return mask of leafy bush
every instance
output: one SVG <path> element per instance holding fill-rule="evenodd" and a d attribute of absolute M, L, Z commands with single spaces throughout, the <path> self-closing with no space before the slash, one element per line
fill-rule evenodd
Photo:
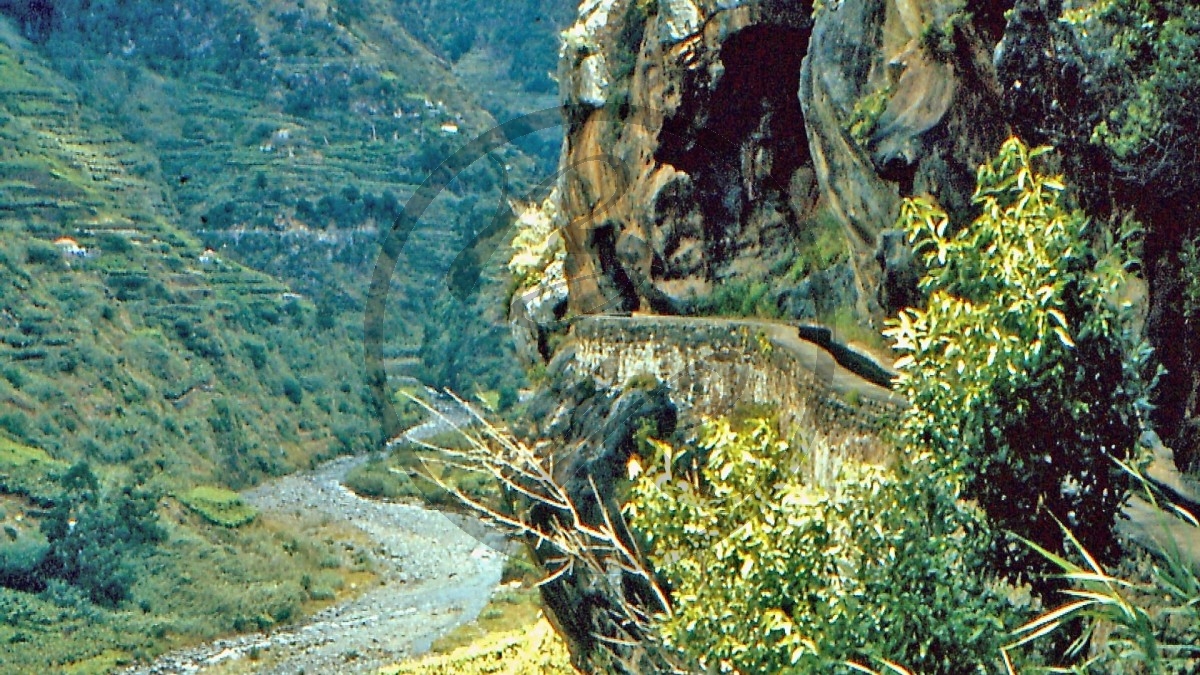
<path fill-rule="evenodd" d="M 97 480 L 85 463 L 78 463 L 61 478 L 63 490 L 55 505 L 41 521 L 40 527 L 49 544 L 40 572 L 41 578 L 61 580 L 85 593 L 93 602 L 108 607 L 116 607 L 127 597 L 136 578 L 133 567 L 134 560 L 165 539 L 166 533 L 158 524 L 155 496 L 131 485 L 105 494 L 100 493 Z"/>
<path fill-rule="evenodd" d="M 282 388 L 284 396 L 294 405 L 299 405 L 303 402 L 304 391 L 299 381 L 292 377 L 286 377 L 282 383 Z"/>
<path fill-rule="evenodd" d="M 1196 167 L 1195 149 L 1187 139 L 1187 131 L 1196 128 L 1199 121 L 1194 102 L 1200 94 L 1200 63 L 1193 57 L 1200 48 L 1200 6 L 1187 0 L 1166 0 L 1152 3 L 1141 0 L 1114 0 L 1096 3 L 1079 3 L 1077 8 L 1064 12 L 1064 20 L 1086 49 L 1067 56 L 1086 76 L 1081 80 L 1101 102 L 1105 113 L 1093 121 L 1091 141 L 1108 150 L 1126 175 L 1136 181 L 1176 188 L 1195 183 L 1186 175 Z M 1078 57 L 1081 52 L 1089 56 L 1086 61 Z M 1174 171 L 1174 175 L 1162 176 L 1163 171 Z"/>
<path fill-rule="evenodd" d="M 97 238 L 97 242 L 102 252 L 109 254 L 116 254 L 120 255 L 127 254 L 133 250 L 132 242 L 125 236 L 114 233 L 102 233 Z"/>
<path fill-rule="evenodd" d="M 27 590 L 40 590 L 41 583 L 37 573 L 44 560 L 49 548 L 48 542 L 40 533 L 19 531 L 7 526 L 4 533 L 0 533 L 0 587 Z"/>
<path fill-rule="evenodd" d="M 698 446 L 680 448 L 653 441 L 649 468 L 637 478 L 627 510 L 632 526 L 646 538 L 651 562 L 672 590 L 673 611 L 659 622 L 664 638 L 702 666 L 744 672 L 828 672 L 868 666 L 947 674 L 998 670 L 1002 638 L 1027 604 L 1003 581 L 987 578 L 989 568 L 1021 578 L 1044 563 L 998 536 L 1010 530 L 1057 557 L 1067 546 L 1055 520 L 1070 524 L 1082 546 L 1114 558 L 1113 520 L 1128 492 L 1129 478 L 1117 461 L 1131 460 L 1150 386 L 1144 372 L 1148 351 L 1130 331 L 1128 307 L 1117 303 L 1134 257 L 1127 244 L 1133 232 L 1091 234 L 1087 219 L 1064 206 L 1064 183 L 1034 166 L 1047 148 L 1030 149 L 1012 138 L 979 173 L 975 201 L 982 215 L 955 235 L 944 212 L 922 200 L 907 200 L 899 220 L 928 270 L 921 282 L 928 306 L 903 311 L 887 332 L 901 353 L 898 389 L 912 404 L 897 433 L 898 456 L 889 468 L 846 462 L 825 482 L 807 474 L 804 448 L 789 447 L 765 421 L 739 434 L 723 421 L 706 426 Z"/>
<path fill-rule="evenodd" d="M 998 660 L 1005 605 L 997 589 L 979 573 L 989 534 L 982 513 L 953 498 L 927 469 L 933 463 L 919 460 L 898 471 L 852 462 L 845 463 L 831 481 L 815 481 L 808 464 L 820 441 L 797 448 L 780 439 L 772 424 L 758 419 L 739 434 L 725 420 L 707 424 L 696 447 L 677 448 L 651 440 L 656 451 L 634 485 L 627 510 L 632 526 L 647 539 L 653 564 L 672 589 L 673 613 L 660 622 L 665 639 L 703 666 L 750 673 L 850 672 L 850 663 L 878 665 L 890 660 L 923 673 L 985 672 Z"/>
<path fill-rule="evenodd" d="M 209 486 L 199 486 L 178 495 L 179 500 L 210 523 L 224 527 L 235 528 L 252 522 L 257 516 L 257 510 L 244 502 L 237 493 L 220 488 Z"/>
<path fill-rule="evenodd" d="M 1062 178 L 1041 173 L 1034 164 L 1049 148 L 1029 149 L 1017 139 L 1009 139 L 992 162 L 980 168 L 974 201 L 982 213 L 971 225 L 952 235 L 946 213 L 923 200 L 905 200 L 899 221 L 928 270 L 919 286 L 928 296 L 927 308 L 903 310 L 887 332 L 902 355 L 896 387 L 914 406 L 899 430 L 904 450 L 932 449 L 947 483 L 977 498 L 997 528 L 1016 533 L 1053 552 L 1064 548 L 1055 519 L 1070 525 L 1087 548 L 1110 560 L 1118 552 L 1112 532 L 1115 516 L 1128 491 L 1128 477 L 1111 459 L 1129 459 L 1139 435 L 1149 387 L 1142 376 L 1150 352 L 1130 330 L 1128 306 L 1114 306 L 1134 257 L 1124 245 L 1110 238 L 1094 247 L 1087 218 L 1064 205 Z M 996 543 L 997 558 L 1014 571 L 1031 562 L 1023 549 Z"/>
<path fill-rule="evenodd" d="M 54 245 L 35 240 L 30 242 L 26 248 L 26 261 L 30 264 L 36 264 L 50 266 L 58 266 L 62 261 L 62 254 Z"/>

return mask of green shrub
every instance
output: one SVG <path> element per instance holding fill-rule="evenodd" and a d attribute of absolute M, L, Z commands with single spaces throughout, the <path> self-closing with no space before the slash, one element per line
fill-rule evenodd
<path fill-rule="evenodd" d="M 1114 558 L 1113 520 L 1128 491 L 1129 479 L 1115 459 L 1131 459 L 1150 387 L 1144 372 L 1148 352 L 1131 331 L 1128 306 L 1118 304 L 1133 257 L 1126 245 L 1132 234 L 1092 236 L 1085 217 L 1064 207 L 1062 179 L 1041 173 L 1034 164 L 1048 149 L 1030 149 L 1012 138 L 980 172 L 975 201 L 982 215 L 955 235 L 944 212 L 922 200 L 906 200 L 899 220 L 928 270 L 920 285 L 928 300 L 924 308 L 904 310 L 888 331 L 901 354 L 898 390 L 912 402 L 897 433 L 897 455 L 888 468 L 844 462 L 831 479 L 819 482 L 808 474 L 805 448 L 788 447 L 768 422 L 736 431 L 726 421 L 707 425 L 698 444 L 681 448 L 653 441 L 647 470 L 631 465 L 638 476 L 626 509 L 633 527 L 645 537 L 650 561 L 672 590 L 672 614 L 659 620 L 663 638 L 703 667 L 746 672 L 828 672 L 897 666 L 928 674 L 999 671 L 1002 643 L 1029 603 L 1006 582 L 1045 568 L 1041 560 L 1015 549 L 1000 533 L 1012 531 L 1054 556 L 1068 547 L 1055 520 L 1069 523 L 1086 549 Z"/>
<path fill-rule="evenodd" d="M 1063 179 L 1041 173 L 1035 163 L 1049 148 L 1029 149 L 1017 139 L 1009 139 L 992 162 L 980 168 L 974 201 L 982 215 L 953 235 L 945 212 L 922 200 L 905 200 L 899 221 L 927 269 L 919 285 L 928 298 L 926 308 L 903 310 L 887 332 L 899 352 L 897 388 L 914 406 L 900 427 L 901 444 L 908 453 L 928 447 L 939 460 L 947 482 L 977 497 L 998 529 L 1014 532 L 1051 551 L 1062 552 L 1064 543 L 1054 519 L 1071 525 L 1085 546 L 1109 560 L 1118 553 L 1111 528 L 1129 485 L 1128 477 L 1111 459 L 1130 459 L 1148 406 L 1148 386 L 1142 377 L 1150 352 L 1132 332 L 1129 306 L 1115 306 L 1133 258 L 1113 237 L 1094 247 L 1087 218 L 1065 206 Z M 1031 562 L 1023 549 L 996 542 L 997 560 L 1016 572 Z"/>
<path fill-rule="evenodd" d="M 849 259 L 849 249 L 845 234 L 837 217 L 828 208 L 823 208 L 800 225 L 796 252 L 792 257 L 782 259 L 780 263 L 786 263 L 786 270 L 771 270 L 775 277 L 782 272 L 787 282 L 797 283 L 810 273 L 828 269 Z"/>
<path fill-rule="evenodd" d="M 45 242 L 35 240 L 30 242 L 26 248 L 26 263 L 50 266 L 57 266 L 61 264 L 62 260 L 62 255 L 58 249 L 53 245 Z"/>
<path fill-rule="evenodd" d="M 991 672 L 999 657 L 1006 606 L 997 587 L 980 573 L 989 533 L 981 512 L 953 498 L 928 470 L 934 465 L 924 458 L 898 471 L 846 461 L 832 483 L 824 487 L 811 480 L 806 465 L 815 444 L 795 448 L 781 439 L 771 423 L 761 420 L 738 433 L 725 421 L 706 424 L 698 446 L 677 448 L 652 440 L 655 451 L 633 488 L 626 511 L 634 528 L 646 538 L 654 568 L 672 588 L 673 613 L 659 621 L 663 637 L 702 667 L 749 673 L 809 673 L 850 672 L 849 662 L 876 667 L 888 660 L 921 673 Z"/>
<path fill-rule="evenodd" d="M 256 340 L 244 340 L 243 345 L 253 367 L 257 370 L 261 370 L 268 364 L 268 352 L 265 344 Z"/>
<path fill-rule="evenodd" d="M 257 510 L 244 502 L 237 493 L 220 488 L 209 486 L 200 486 L 187 491 L 177 496 L 180 501 L 212 524 L 233 528 L 239 527 L 250 523 L 257 517 Z"/>
<path fill-rule="evenodd" d="M 286 377 L 282 383 L 282 389 L 285 397 L 294 405 L 300 405 L 304 397 L 304 391 L 299 381 L 292 377 Z"/>
<path fill-rule="evenodd" d="M 133 250 L 133 246 L 130 240 L 125 236 L 114 233 L 102 233 L 97 238 L 97 242 L 102 252 L 106 254 L 111 254 L 124 255 L 129 253 Z"/>
<path fill-rule="evenodd" d="M 5 532 L 0 534 L 0 586 L 23 590 L 40 590 L 41 582 L 37 573 L 43 562 L 49 549 L 48 541 L 37 532 L 20 532 L 13 528 L 5 528 Z"/>
<path fill-rule="evenodd" d="M 158 524 L 156 495 L 131 485 L 102 494 L 97 479 L 85 462 L 73 466 L 61 479 L 63 490 L 52 509 L 41 519 L 40 528 L 50 545 L 39 573 L 44 579 L 64 582 L 84 593 L 92 602 L 106 607 L 115 608 L 126 599 L 137 577 L 136 562 L 166 538 L 166 533 Z"/>
<path fill-rule="evenodd" d="M 7 432 L 17 439 L 22 441 L 26 441 L 30 440 L 30 426 L 28 416 L 22 412 L 6 412 L 0 415 L 0 428 Z"/>
<path fill-rule="evenodd" d="M 27 381 L 27 376 L 21 369 L 12 365 L 4 367 L 0 373 L 14 388 L 21 389 Z"/>
<path fill-rule="evenodd" d="M 735 280 L 719 284 L 709 296 L 696 300 L 694 312 L 705 315 L 776 318 L 780 317 L 780 310 L 774 299 L 771 286 L 764 281 Z"/>
<path fill-rule="evenodd" d="M 869 142 L 881 117 L 886 110 L 894 89 L 890 84 L 864 96 L 855 103 L 850 119 L 845 123 L 845 129 L 852 139 L 861 146 L 865 147 Z"/>
<path fill-rule="evenodd" d="M 1193 56 L 1200 48 L 1200 7 L 1189 0 L 1114 0 L 1094 3 L 1071 3 L 1077 7 L 1063 12 L 1063 18 L 1085 49 L 1063 50 L 1072 67 L 1078 67 L 1086 77 L 1080 78 L 1086 88 L 1105 105 L 1091 121 L 1091 141 L 1109 151 L 1117 166 L 1128 177 L 1143 184 L 1152 182 L 1173 189 L 1195 184 L 1188 174 L 1196 168 L 1195 152 L 1190 143 L 1182 142 L 1181 131 L 1196 128 L 1199 119 L 1194 102 L 1200 94 L 1200 63 Z M 1086 53 L 1087 61 L 1078 57 Z M 1175 172 L 1164 176 L 1164 170 Z"/>

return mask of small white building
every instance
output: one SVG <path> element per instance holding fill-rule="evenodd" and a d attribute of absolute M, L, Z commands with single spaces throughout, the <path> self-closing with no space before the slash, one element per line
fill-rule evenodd
<path fill-rule="evenodd" d="M 453 122 L 445 122 L 440 125 L 440 129 L 443 134 L 450 135 L 454 135 L 459 133 L 459 128 L 457 124 Z"/>
<path fill-rule="evenodd" d="M 54 241 L 54 244 L 64 256 L 70 257 L 83 258 L 88 257 L 89 254 L 86 248 L 81 247 L 74 239 L 67 237 L 62 237 Z"/>
<path fill-rule="evenodd" d="M 199 262 L 203 265 L 209 265 L 218 264 L 220 260 L 216 252 L 212 249 L 206 249 L 199 257 Z"/>

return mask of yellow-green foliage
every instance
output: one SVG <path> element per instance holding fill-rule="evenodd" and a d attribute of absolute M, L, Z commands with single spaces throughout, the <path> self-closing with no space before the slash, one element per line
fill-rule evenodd
<path fill-rule="evenodd" d="M 0 492 L 22 494 L 37 499 L 50 499 L 57 489 L 56 476 L 67 469 L 67 464 L 50 457 L 45 451 L 18 443 L 0 436 Z"/>
<path fill-rule="evenodd" d="M 893 88 L 889 85 L 864 96 L 856 102 L 846 128 L 852 139 L 862 146 L 867 144 L 875 130 L 879 119 L 885 111 L 891 96 Z"/>
<path fill-rule="evenodd" d="M 564 243 L 557 222 L 560 217 L 557 205 L 558 195 L 555 191 L 539 205 L 527 205 L 517 217 L 516 232 L 512 244 L 513 254 L 508 267 L 513 276 L 523 285 L 531 285 L 541 280 L 548 266 L 555 261 L 561 261 L 565 255 Z"/>
<path fill-rule="evenodd" d="M 995 159 L 980 168 L 974 201 L 982 215 L 955 233 L 944 211 L 922 200 L 905 200 L 899 220 L 927 270 L 919 285 L 929 299 L 925 308 L 904 310 L 889 332 L 899 353 L 897 388 L 914 406 L 900 428 L 905 447 L 928 447 L 944 465 L 948 482 L 963 481 L 1001 529 L 1018 533 L 1053 551 L 1062 544 L 1053 518 L 1072 523 L 1084 545 L 1106 557 L 1115 553 L 1112 523 L 1128 488 L 1128 478 L 1110 459 L 1129 457 L 1139 433 L 1139 414 L 1147 409 L 1147 390 L 1141 378 L 1149 353 L 1132 332 L 1128 309 L 1112 305 L 1134 260 L 1111 236 L 1103 246 L 1094 246 L 1087 217 L 1065 204 L 1063 178 L 1041 172 L 1039 160 L 1050 148 L 1029 148 L 1015 138 L 1006 142 Z M 1022 564 L 1004 553 L 1006 565 Z"/>
<path fill-rule="evenodd" d="M 419 661 L 381 670 L 381 675 L 576 675 L 565 646 L 545 619 L 525 629 L 495 635 L 478 643 L 464 647 L 446 655 L 428 657 Z"/>
<path fill-rule="evenodd" d="M 673 591 L 673 615 L 659 618 L 663 638 L 705 669 L 744 673 L 851 673 L 849 662 L 879 668 L 885 658 L 921 673 L 956 674 L 993 671 L 1003 633 L 1004 605 L 997 588 L 978 572 L 987 530 L 979 510 L 955 499 L 930 477 L 927 458 L 896 470 L 847 461 L 827 485 L 817 484 L 807 463 L 820 449 L 814 444 L 796 447 L 781 439 L 773 425 L 761 419 L 738 432 L 725 420 L 705 425 L 699 444 L 682 448 L 651 440 L 655 452 L 637 479 L 626 511 L 634 528 L 645 537 L 654 567 Z"/>
<path fill-rule="evenodd" d="M 1157 164 L 1165 159 L 1187 159 L 1191 144 L 1180 141 L 1180 131 L 1195 128 L 1196 116 L 1194 101 L 1200 89 L 1200 65 L 1194 57 L 1200 44 L 1200 7 L 1189 0 L 1106 0 L 1102 2 L 1070 2 L 1063 14 L 1063 22 L 1074 30 L 1075 36 L 1085 46 L 1089 61 L 1080 64 L 1088 76 L 1083 81 L 1102 86 L 1107 115 L 1099 116 L 1092 130 L 1092 141 L 1109 149 L 1126 170 L 1134 170 L 1137 178 L 1152 178 L 1162 167 Z"/>
<path fill-rule="evenodd" d="M 244 502 L 237 493 L 221 488 L 210 486 L 200 486 L 177 495 L 179 500 L 211 523 L 227 527 L 239 527 L 253 521 L 257 516 L 257 510 Z"/>

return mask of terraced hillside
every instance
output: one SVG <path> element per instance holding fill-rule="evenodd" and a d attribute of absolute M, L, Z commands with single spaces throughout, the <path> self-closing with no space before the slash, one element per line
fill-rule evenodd
<path fill-rule="evenodd" d="M 380 447 L 377 402 L 363 371 L 362 305 L 381 233 L 391 228 L 406 199 L 452 149 L 502 118 L 554 104 L 544 85 L 524 88 L 505 78 L 512 64 L 484 34 L 452 62 L 438 49 L 436 35 L 412 38 L 399 4 L 372 0 L 338 3 L 220 0 L 101 2 L 0 0 L 0 528 L 0 670 L 7 672 L 99 672 L 222 635 L 271 629 L 364 590 L 374 573 L 354 534 L 328 522 L 293 520 L 245 507 L 233 491 L 334 456 Z M 503 236 L 474 242 L 508 195 L 520 198 L 558 148 L 553 135 L 523 141 L 468 168 L 433 204 L 409 239 L 392 286 L 384 352 L 388 374 L 510 401 L 520 377 L 504 366 L 503 323 L 486 308 L 500 307 Z M 472 244 L 482 251 L 454 279 L 468 293 L 449 293 L 450 261 Z M 196 506 L 195 494 L 209 495 L 240 517 L 226 522 Z"/>
<path fill-rule="evenodd" d="M 316 463 L 325 458 L 376 447 L 374 401 L 361 375 L 360 338 L 348 322 L 318 322 L 317 308 L 283 282 L 207 249 L 195 236 L 179 227 L 174 195 L 165 185 L 157 156 L 127 138 L 88 103 L 86 93 L 57 71 L 6 22 L 0 21 L 0 374 L 0 640 L 5 646 L 0 667 L 4 672 L 108 672 L 117 664 L 225 633 L 266 628 L 323 607 L 371 579 L 370 566 L 353 560 L 354 535 L 326 525 L 253 516 L 224 525 L 211 523 L 187 501 L 198 484 L 212 495 Z"/>
<path fill-rule="evenodd" d="M 39 55 L 78 90 L 81 105 L 97 113 L 150 158 L 141 170 L 153 172 L 157 198 L 175 223 L 221 255 L 280 278 L 313 302 L 330 323 L 359 324 L 381 230 L 390 228 L 405 201 L 453 149 L 505 119 L 556 104 L 551 76 L 557 56 L 558 31 L 573 15 L 573 3 L 547 0 L 522 6 L 518 16 L 483 3 L 399 3 L 381 0 L 326 2 L 195 0 L 167 5 L 146 0 L 118 3 L 55 0 L 0 4 Z M 484 295 L 449 293 L 452 260 L 500 215 L 501 223 L 510 218 L 507 198 L 524 198 L 555 163 L 562 132 L 553 130 L 521 139 L 465 170 L 427 211 L 407 243 L 398 267 L 387 318 L 389 351 L 415 353 L 415 360 L 391 371 L 462 391 L 514 389 L 521 381 L 507 366 L 506 330 L 494 308 L 504 306 L 503 239 L 487 242 L 454 281 L 466 289 L 478 287 Z"/>
<path fill-rule="evenodd" d="M 316 328 L 313 306 L 296 297 L 285 284 L 205 250 L 200 242 L 173 224 L 177 217 L 171 194 L 163 188 L 156 159 L 103 123 L 99 115 L 82 104 L 75 88 L 29 52 L 11 46 L 20 39 L 8 32 L 0 51 L 3 122 L 0 194 L 3 255 L 3 379 L 0 389 L 8 407 L 0 421 L 13 438 L 45 449 L 61 460 L 87 459 L 116 465 L 136 461 L 161 465 L 163 481 L 215 480 L 233 485 L 307 465 L 313 459 L 370 446 L 371 410 L 362 383 L 356 385 L 355 342 L 344 327 Z"/>

